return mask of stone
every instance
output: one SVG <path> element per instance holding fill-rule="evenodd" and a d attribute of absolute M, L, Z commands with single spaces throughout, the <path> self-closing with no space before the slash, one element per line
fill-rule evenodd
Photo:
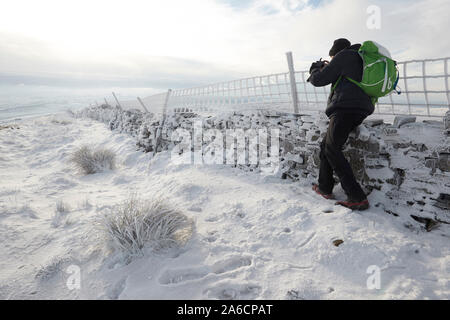
<path fill-rule="evenodd" d="M 435 200 L 434 206 L 438 207 L 445 210 L 450 210 L 450 194 L 440 193 L 439 197 Z"/>
<path fill-rule="evenodd" d="M 444 117 L 444 134 L 447 134 L 445 135 L 450 136 L 450 111 L 447 111 L 447 112 Z"/>
<path fill-rule="evenodd" d="M 412 146 L 411 142 L 396 142 L 392 144 L 395 149 L 403 149 L 408 148 Z"/>
<path fill-rule="evenodd" d="M 375 139 L 369 139 L 369 141 L 364 141 L 357 139 L 349 138 L 349 143 L 350 147 L 357 149 L 361 149 L 373 153 L 379 153 L 380 149 L 380 143 Z"/>
<path fill-rule="evenodd" d="M 370 127 L 374 127 L 380 125 L 384 123 L 384 120 L 382 119 L 371 119 L 367 120 L 364 120 L 366 121 L 362 122 Z"/>
<path fill-rule="evenodd" d="M 365 161 L 365 166 L 370 169 L 380 169 L 384 167 L 388 167 L 389 165 L 389 159 L 387 155 L 379 154 L 380 155 L 376 155 L 370 156 L 372 155 L 367 155 Z"/>
<path fill-rule="evenodd" d="M 395 123 L 395 127 L 378 119 L 367 120 L 352 133 L 345 146 L 344 153 L 350 164 L 357 180 L 366 193 L 379 191 L 387 196 L 384 211 L 394 216 L 408 217 L 414 215 L 423 221 L 423 227 L 431 230 L 436 226 L 435 222 L 441 222 L 448 219 L 446 211 L 450 210 L 449 196 L 450 190 L 450 140 L 442 136 L 445 122 L 432 120 L 422 123 L 414 123 L 406 129 L 397 129 L 415 117 L 398 117 Z M 236 112 L 232 115 L 226 114 L 204 118 L 204 129 L 215 129 L 236 128 L 258 130 L 262 128 L 279 128 L 280 171 L 278 171 L 280 178 L 295 181 L 302 180 L 316 180 L 320 161 L 320 137 L 326 133 L 326 119 L 317 119 L 317 117 L 270 112 L 265 115 L 258 113 Z M 136 136 L 139 142 L 138 146 L 146 152 L 154 152 L 161 121 L 158 116 L 147 116 L 137 111 L 103 110 L 100 106 L 99 111 L 92 112 L 88 116 L 109 124 L 113 129 Z M 172 150 L 178 142 L 172 141 L 171 136 L 176 129 L 181 128 L 191 132 L 198 115 L 186 112 L 173 115 L 168 114 L 163 128 L 158 151 Z M 259 165 L 241 164 L 233 165 L 245 171 L 259 172 Z M 188 152 L 192 146 L 177 146 L 177 153 Z M 447 129 L 450 125 L 450 111 L 446 125 Z M 271 147 L 271 139 L 264 146 Z M 203 152 L 209 151 L 203 144 Z M 429 138 L 419 137 L 422 133 Z M 342 244 L 341 240 L 335 244 Z M 328 241 L 338 240 L 334 238 Z"/>
<path fill-rule="evenodd" d="M 436 170 L 438 163 L 438 158 L 432 157 L 426 157 L 425 160 L 425 166 L 432 169 L 431 172 L 433 175 L 436 171 Z"/>
<path fill-rule="evenodd" d="M 282 142 L 282 146 L 284 153 L 292 153 L 292 152 L 294 149 L 294 144 L 291 142 L 286 140 Z"/>
<path fill-rule="evenodd" d="M 447 111 L 444 117 L 444 129 L 446 130 L 450 130 L 450 111 Z"/>
<path fill-rule="evenodd" d="M 19 126 L 15 125 L 11 125 L 7 124 L 9 125 L 0 125 L 0 130 L 7 129 L 19 129 Z"/>
<path fill-rule="evenodd" d="M 393 127 L 385 127 L 383 130 L 383 134 L 387 136 L 393 136 L 398 135 L 397 129 Z"/>
<path fill-rule="evenodd" d="M 433 127 L 442 128 L 444 123 L 442 121 L 434 120 L 423 120 L 422 122 L 427 125 Z"/>
<path fill-rule="evenodd" d="M 439 152 L 438 164 L 438 168 L 442 171 L 446 172 L 450 172 L 450 153 L 445 152 L 441 152 L 440 154 Z"/>
<path fill-rule="evenodd" d="M 311 159 L 311 162 L 314 167 L 319 167 L 320 163 L 320 147 L 319 147 L 312 145 L 308 145 L 307 147 L 309 156 L 308 159 Z"/>
<path fill-rule="evenodd" d="M 364 153 L 357 149 L 349 149 L 344 151 L 345 156 L 348 160 L 353 171 L 354 175 L 357 180 L 358 181 L 363 182 L 365 183 L 368 179 L 366 172 Z"/>
<path fill-rule="evenodd" d="M 363 125 L 361 125 L 357 127 L 356 132 L 356 137 L 361 140 L 363 141 L 367 141 L 369 140 L 371 135 L 369 130 Z"/>
<path fill-rule="evenodd" d="M 416 151 L 420 152 L 424 152 L 428 150 L 428 149 L 425 144 L 421 143 L 415 143 L 417 144 L 412 144 L 412 146 L 415 150 Z"/>
<path fill-rule="evenodd" d="M 404 169 L 396 168 L 394 170 L 394 177 L 385 181 L 388 183 L 397 186 L 397 188 L 401 188 L 400 187 L 403 183 L 405 179 L 405 171 Z"/>
<path fill-rule="evenodd" d="M 344 241 L 340 239 L 336 239 L 338 240 L 334 240 L 333 243 L 336 247 L 340 246 L 343 242 L 344 244 Z"/>
<path fill-rule="evenodd" d="M 439 226 L 439 222 L 429 218 L 421 217 L 413 215 L 411 215 L 412 218 L 418 222 L 421 223 L 425 224 L 425 228 L 428 233 Z"/>
<path fill-rule="evenodd" d="M 393 126 L 399 128 L 404 125 L 408 123 L 413 123 L 416 121 L 416 117 L 414 116 L 397 116 L 394 118 L 394 122 Z"/>

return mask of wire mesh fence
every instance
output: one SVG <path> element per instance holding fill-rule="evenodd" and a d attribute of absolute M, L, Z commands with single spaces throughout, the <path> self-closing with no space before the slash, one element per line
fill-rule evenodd
<path fill-rule="evenodd" d="M 168 109 L 191 109 L 201 111 L 213 111 L 217 112 L 225 110 L 266 109 L 273 109 L 290 112 L 292 111 L 292 101 L 289 87 L 290 85 L 288 73 L 281 73 L 242 79 L 219 83 L 201 87 L 186 89 L 174 90 L 171 94 L 168 105 Z"/>
<path fill-rule="evenodd" d="M 191 88 L 174 90 L 134 100 L 116 101 L 123 109 L 138 109 L 145 112 L 161 113 L 166 112 L 183 112 L 190 111 L 212 113 L 228 111 L 257 110 L 255 109 L 295 112 L 324 110 L 330 91 L 330 85 L 323 87 L 314 87 L 306 80 L 309 76 L 309 71 L 294 71 L 292 78 L 289 72 L 252 77 Z M 450 108 L 450 102 L 448 58 L 440 58 L 397 62 L 400 74 L 399 84 L 401 95 L 394 93 L 380 99 L 376 106 L 375 114 L 386 115 L 410 115 L 430 117 L 442 117 Z M 291 79 L 296 82 L 292 87 Z"/>

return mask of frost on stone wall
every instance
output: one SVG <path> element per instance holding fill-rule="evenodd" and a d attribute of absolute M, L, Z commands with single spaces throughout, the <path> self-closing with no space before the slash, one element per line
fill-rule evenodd
<path fill-rule="evenodd" d="M 351 164 L 357 179 L 368 193 L 377 192 L 385 195 L 388 202 L 375 204 L 383 207 L 385 211 L 397 216 L 414 212 L 414 216 L 442 223 L 450 223 L 449 209 L 450 179 L 450 138 L 446 133 L 448 122 L 430 121 L 416 122 L 416 118 L 400 117 L 394 120 L 394 125 L 386 123 L 381 119 L 368 119 L 350 135 L 344 151 Z M 180 142 L 172 140 L 172 134 L 180 128 L 192 133 L 195 122 L 200 122 L 204 130 L 214 129 L 222 133 L 223 145 L 226 145 L 226 130 L 267 129 L 269 137 L 267 147 L 271 146 L 270 129 L 279 129 L 279 155 L 280 165 L 274 174 L 282 179 L 298 180 L 307 179 L 312 181 L 317 178 L 319 164 L 320 142 L 327 129 L 328 119 L 323 113 L 295 114 L 254 110 L 256 111 L 232 112 L 205 117 L 201 117 L 191 112 L 167 114 L 161 133 L 159 151 L 170 150 Z M 137 146 L 145 152 L 154 152 L 162 121 L 161 117 L 136 110 L 123 110 L 105 105 L 97 107 L 92 107 L 79 112 L 78 116 L 91 118 L 108 124 L 111 130 L 127 133 L 136 138 Z M 217 138 L 203 137 L 201 150 L 204 156 L 210 156 Z M 259 164 L 241 163 L 233 161 L 229 165 L 248 171 L 261 171 Z M 245 150 L 239 150 L 239 155 L 244 151 L 248 153 L 248 136 Z M 242 147 L 235 143 L 233 152 Z M 180 148 L 181 152 L 193 150 L 188 148 Z"/>

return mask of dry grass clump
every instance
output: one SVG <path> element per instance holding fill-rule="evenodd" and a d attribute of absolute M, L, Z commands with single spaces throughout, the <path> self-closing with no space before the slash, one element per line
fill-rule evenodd
<path fill-rule="evenodd" d="M 100 148 L 93 150 L 88 146 L 85 145 L 78 148 L 71 156 L 70 160 L 75 166 L 78 170 L 85 174 L 92 174 L 104 171 L 105 170 L 111 170 L 115 168 L 115 160 L 116 156 L 114 152 L 108 149 Z"/>
<path fill-rule="evenodd" d="M 109 239 L 115 248 L 129 255 L 140 255 L 144 253 L 144 249 L 148 248 L 156 252 L 170 248 L 183 246 L 189 239 L 193 232 L 193 221 L 190 219 L 178 209 L 172 207 L 167 200 L 160 198 L 149 200 L 142 200 L 133 195 L 123 203 L 117 206 L 109 215 L 105 216 L 104 222 Z"/>

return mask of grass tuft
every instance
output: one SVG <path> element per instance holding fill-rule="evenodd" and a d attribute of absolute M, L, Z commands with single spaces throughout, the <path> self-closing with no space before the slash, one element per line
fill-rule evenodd
<path fill-rule="evenodd" d="M 88 146 L 84 145 L 77 149 L 71 156 L 70 160 L 75 166 L 79 171 L 87 175 L 96 173 L 101 172 L 105 170 L 113 170 L 115 167 L 115 158 L 116 156 L 114 152 L 108 149 L 101 148 L 93 150 Z"/>
<path fill-rule="evenodd" d="M 193 221 L 179 210 L 170 206 L 168 200 L 160 198 L 152 200 L 142 200 L 133 195 L 128 199 L 116 207 L 111 214 L 106 216 L 104 221 L 109 239 L 115 248 L 131 256 L 144 254 L 144 248 L 149 248 L 153 251 L 157 252 L 170 248 L 183 246 L 193 234 Z"/>

